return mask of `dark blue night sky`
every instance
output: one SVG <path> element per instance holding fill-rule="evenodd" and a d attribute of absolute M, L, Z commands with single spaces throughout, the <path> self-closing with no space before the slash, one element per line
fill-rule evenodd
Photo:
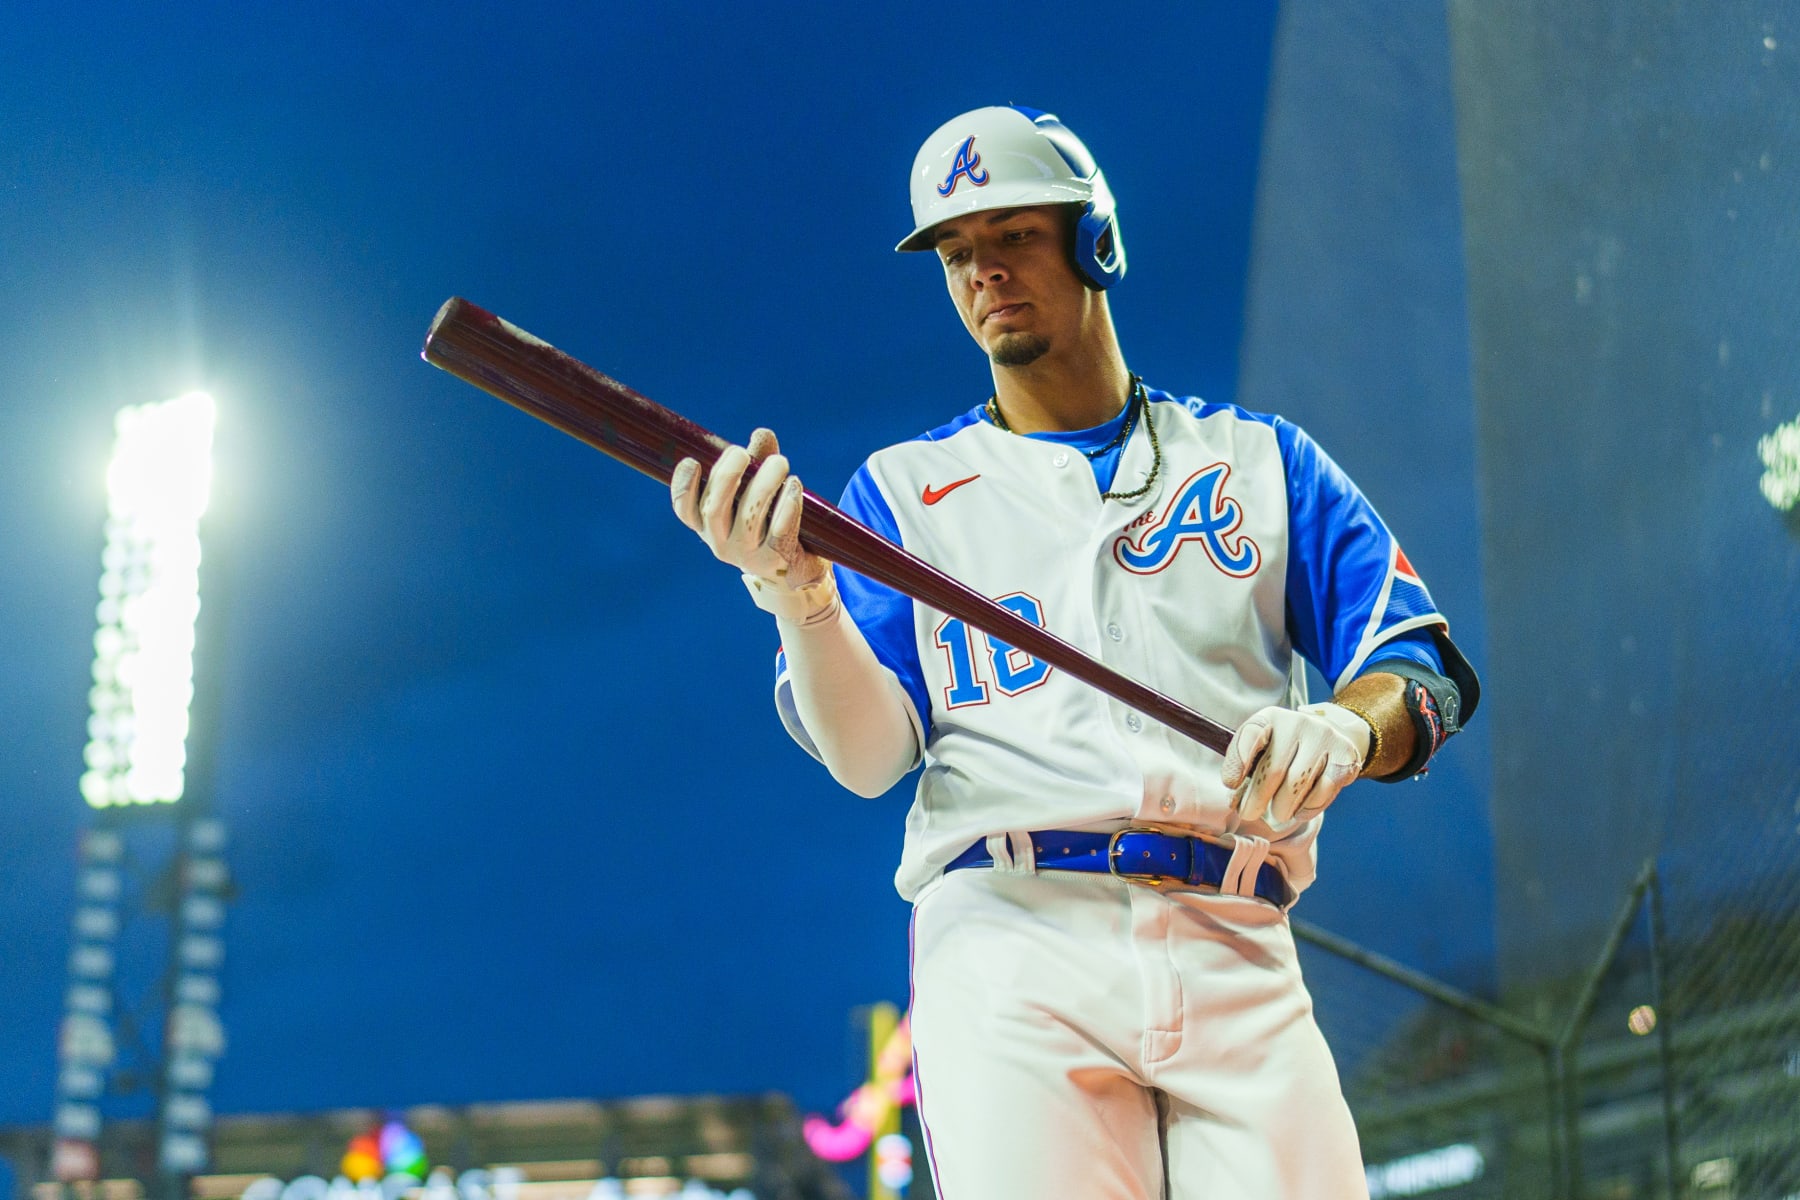
<path fill-rule="evenodd" d="M 904 175 L 920 139 L 956 111 L 1009 100 L 1057 111 L 1094 149 L 1117 195 L 1132 267 L 1113 304 L 1130 365 L 1157 387 L 1234 398 L 1275 4 L 1198 4 L 996 5 L 194 6 L 12 11 L 0 50 L 0 580 L 0 727 L 0 1124 L 48 1120 L 73 887 L 82 745 L 112 412 L 204 386 L 220 403 L 219 460 L 203 583 L 219 706 L 211 790 L 234 839 L 223 1013 L 231 1043 L 212 1096 L 221 1113 L 667 1092 L 783 1090 L 821 1111 L 852 1085 L 851 1007 L 906 995 L 906 909 L 891 887 L 910 782 L 879 802 L 849 797 L 783 735 L 770 703 L 773 628 L 642 478 L 419 361 L 423 330 L 444 298 L 463 294 L 727 436 L 770 423 L 809 486 L 833 496 L 865 454 L 964 410 L 990 391 L 985 365 L 954 317 L 931 262 L 890 252 L 910 226 Z M 1425 919 L 1358 883 L 1351 847 L 1394 842 L 1392 809 L 1372 805 L 1334 820 L 1306 916 L 1434 969 L 1459 970 L 1491 953 L 1489 878 L 1442 887 L 1443 847 L 1419 849 L 1422 886 L 1459 898 Z M 1467 862 L 1486 863 L 1484 824 L 1445 835 Z"/>

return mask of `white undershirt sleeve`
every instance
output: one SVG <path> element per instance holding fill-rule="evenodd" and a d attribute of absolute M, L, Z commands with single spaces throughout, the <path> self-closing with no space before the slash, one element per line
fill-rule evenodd
<path fill-rule="evenodd" d="M 804 625 L 777 618 L 788 670 L 778 686 L 778 708 L 791 734 L 827 767 L 838 783 L 862 796 L 875 797 L 887 791 L 920 761 L 923 738 L 919 718 L 897 677 L 879 662 L 858 627 L 838 603 L 831 615 Z"/>

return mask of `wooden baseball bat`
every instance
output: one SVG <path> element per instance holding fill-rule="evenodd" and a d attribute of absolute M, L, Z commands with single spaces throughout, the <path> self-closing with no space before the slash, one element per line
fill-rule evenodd
<path fill-rule="evenodd" d="M 667 485 L 678 460 L 691 456 L 709 470 L 729 442 L 461 297 L 443 304 L 427 333 L 422 356 L 428 361 Z M 809 490 L 804 492 L 800 536 L 806 549 L 898 591 L 1040 659 L 1222 755 L 1233 735 L 1229 728 L 1120 673 L 897 546 Z"/>

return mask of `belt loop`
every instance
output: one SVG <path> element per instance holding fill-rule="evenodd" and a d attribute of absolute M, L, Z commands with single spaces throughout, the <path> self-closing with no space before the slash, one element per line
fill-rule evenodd
<path fill-rule="evenodd" d="M 988 855 L 993 861 L 993 869 L 998 872 L 1011 872 L 1014 868 L 1014 862 L 1007 834 L 990 834 L 985 839 L 985 847 Z"/>
<path fill-rule="evenodd" d="M 1240 832 L 1233 835 L 1233 848 L 1220 885 L 1221 893 L 1252 897 L 1256 896 L 1256 886 L 1261 868 L 1267 860 L 1270 844 L 1266 839 Z"/>
<path fill-rule="evenodd" d="M 1005 836 L 1010 844 L 1011 857 L 1019 873 L 1035 874 L 1037 869 L 1035 858 L 1035 846 L 1032 833 L 1028 831 L 1011 831 Z"/>

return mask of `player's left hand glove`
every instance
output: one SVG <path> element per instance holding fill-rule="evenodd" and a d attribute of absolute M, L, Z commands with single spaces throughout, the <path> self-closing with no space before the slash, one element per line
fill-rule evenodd
<path fill-rule="evenodd" d="M 1321 703 L 1294 710 L 1271 706 L 1255 713 L 1240 727 L 1226 749 L 1221 775 L 1224 785 L 1234 791 L 1233 806 L 1244 820 L 1262 819 L 1277 830 L 1296 819 L 1305 819 L 1328 808 L 1339 791 L 1359 776 L 1368 754 L 1372 729 L 1360 715 L 1333 703 Z"/>

